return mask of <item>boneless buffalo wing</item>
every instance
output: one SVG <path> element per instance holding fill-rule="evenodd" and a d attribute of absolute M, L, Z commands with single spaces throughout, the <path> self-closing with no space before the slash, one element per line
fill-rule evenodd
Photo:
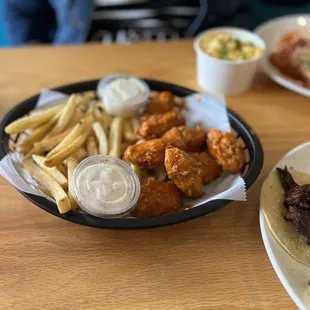
<path fill-rule="evenodd" d="M 154 97 L 151 100 L 148 104 L 142 116 L 146 116 L 154 114 L 162 114 L 171 111 L 176 105 L 174 98 L 174 96 L 171 92 L 167 91 L 164 91 L 159 93 Z"/>
<path fill-rule="evenodd" d="M 149 179 L 147 183 L 141 186 L 141 193 L 139 201 L 136 208 L 134 209 L 133 214 L 136 217 L 141 218 L 159 216 L 168 213 L 175 212 L 181 209 L 182 205 L 182 195 L 174 183 L 168 182 L 158 181 L 154 179 Z"/>
<path fill-rule="evenodd" d="M 170 148 L 165 150 L 165 167 L 167 171 L 168 176 L 172 181 L 183 193 L 186 197 L 193 198 L 200 197 L 204 194 L 203 190 L 202 171 L 202 164 L 192 157 L 187 153 L 177 148 Z"/>
<path fill-rule="evenodd" d="M 164 162 L 165 146 L 161 139 L 151 139 L 153 140 L 148 140 L 144 142 L 129 146 L 126 150 L 124 154 L 124 159 L 132 163 L 142 167 L 153 168 L 160 166 Z"/>
<path fill-rule="evenodd" d="M 229 132 L 222 132 L 217 129 L 212 129 L 208 131 L 207 138 L 208 152 L 215 158 L 217 162 L 223 169 L 225 171 L 233 173 L 240 173 L 245 163 L 245 154 L 244 149 L 240 142 Z"/>
<path fill-rule="evenodd" d="M 201 166 L 202 172 L 203 183 L 206 184 L 219 177 L 222 171 L 221 167 L 219 166 L 215 160 L 208 153 L 204 152 L 198 153 L 199 152 L 193 153 L 192 152 L 188 154 L 199 162 L 201 163 L 202 167 Z"/>
<path fill-rule="evenodd" d="M 180 127 L 175 127 L 166 132 L 163 136 L 162 139 L 167 147 L 169 146 L 173 146 L 185 151 L 196 152 L 200 151 L 201 147 L 205 142 L 206 135 L 203 129 L 198 126 L 194 129 L 190 129 L 185 126 L 178 126 Z"/>
<path fill-rule="evenodd" d="M 182 116 L 178 107 L 175 107 L 170 111 L 163 114 L 155 114 L 143 119 L 139 128 L 138 128 L 136 133 L 139 138 L 144 138 L 148 139 L 152 138 L 161 137 L 165 132 L 174 127 L 184 125 L 185 121 L 184 117 Z"/>

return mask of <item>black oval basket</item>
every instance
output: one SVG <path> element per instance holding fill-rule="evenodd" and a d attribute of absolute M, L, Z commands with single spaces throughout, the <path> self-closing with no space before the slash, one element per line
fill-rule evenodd
<path fill-rule="evenodd" d="M 141 219 L 128 218 L 110 219 L 103 219 L 75 211 L 71 211 L 65 214 L 60 214 L 55 203 L 50 201 L 45 198 L 22 192 L 20 193 L 42 209 L 56 216 L 69 221 L 83 225 L 101 228 L 129 229 L 136 228 L 146 228 L 162 226 L 181 222 L 205 215 L 223 207 L 230 203 L 230 200 L 218 200 L 212 201 L 197 207 L 175 213 L 164 215 L 157 217 Z M 231 126 L 238 137 L 243 141 L 248 159 L 246 165 L 244 166 L 242 175 L 245 181 L 247 190 L 252 185 L 257 178 L 263 166 L 263 150 L 260 142 L 258 138 L 251 128 L 238 116 L 228 109 L 228 114 Z M 34 108 L 40 95 L 36 95 L 22 102 L 9 111 L 2 120 L 0 124 L 0 153 L 1 159 L 10 151 L 9 144 L 10 137 L 3 131 L 6 125 L 29 112 Z M 145 80 L 152 90 L 157 91 L 169 90 L 177 96 L 182 97 L 192 94 L 195 91 L 179 86 L 159 81 L 151 80 Z M 54 90 L 68 94 L 90 90 L 95 90 L 99 80 L 91 80 L 67 85 L 56 88 Z"/>

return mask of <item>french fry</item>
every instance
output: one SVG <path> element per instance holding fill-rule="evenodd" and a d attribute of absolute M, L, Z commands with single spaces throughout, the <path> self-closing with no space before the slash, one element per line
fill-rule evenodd
<path fill-rule="evenodd" d="M 77 103 L 77 96 L 78 95 L 75 94 L 71 95 L 68 101 L 63 109 L 61 114 L 57 122 L 47 137 L 52 137 L 62 132 L 66 127 L 72 118 L 74 114 Z"/>
<path fill-rule="evenodd" d="M 129 142 L 123 142 L 121 146 L 121 154 L 123 155 L 128 147 L 131 143 Z"/>
<path fill-rule="evenodd" d="M 5 132 L 8 134 L 18 133 L 23 131 L 27 129 L 33 129 L 49 121 L 54 115 L 58 113 L 59 109 L 63 107 L 63 105 L 59 105 L 45 111 L 25 116 L 14 121 L 5 127 Z"/>
<path fill-rule="evenodd" d="M 66 127 L 67 129 L 70 128 L 74 127 L 75 125 L 79 123 L 79 122 L 85 115 L 86 114 L 81 111 L 77 109 L 76 108 L 75 112 L 70 121 L 67 125 Z"/>
<path fill-rule="evenodd" d="M 133 118 L 132 120 L 131 118 L 131 124 L 134 134 L 136 131 L 140 125 L 140 123 L 138 119 Z"/>
<path fill-rule="evenodd" d="M 52 197 L 52 195 L 48 189 L 43 185 L 42 184 L 38 184 L 38 188 L 41 192 L 50 197 Z"/>
<path fill-rule="evenodd" d="M 133 142 L 137 141 L 137 138 L 135 134 L 134 133 L 132 125 L 131 120 L 124 120 L 123 129 L 123 134 L 124 140 L 131 142 Z"/>
<path fill-rule="evenodd" d="M 50 192 L 52 196 L 56 201 L 57 206 L 60 213 L 65 213 L 71 210 L 71 204 L 69 199 L 66 193 L 63 189 L 50 175 L 40 168 L 34 163 L 33 163 L 31 159 L 29 159 L 25 161 L 24 160 L 23 165 L 27 171 L 31 174 L 33 178 L 37 180 L 39 184 L 42 184 Z"/>
<path fill-rule="evenodd" d="M 76 209 L 77 208 L 77 204 L 74 198 L 73 197 L 71 189 L 72 180 L 72 176 L 74 171 L 76 168 L 78 164 L 78 163 L 76 159 L 72 157 L 69 157 L 67 160 L 68 181 L 68 196 L 70 200 L 72 209 Z"/>
<path fill-rule="evenodd" d="M 121 154 L 121 147 L 123 128 L 123 119 L 119 117 L 115 117 L 112 121 L 110 129 L 109 140 L 109 144 L 110 150 L 109 155 L 115 157 L 120 158 Z"/>
<path fill-rule="evenodd" d="M 99 110 L 101 109 L 97 107 L 94 113 L 96 121 L 98 121 L 103 127 L 106 132 L 107 130 L 110 126 L 113 118 L 109 115 L 104 113 L 102 109 L 102 111 Z"/>
<path fill-rule="evenodd" d="M 45 152 L 49 151 L 55 147 L 58 144 L 70 133 L 71 129 L 68 129 L 62 133 L 53 137 L 47 139 L 40 142 L 35 143 L 33 149 L 32 149 L 26 154 L 25 159 L 29 158 L 34 154 L 42 154 Z"/>
<path fill-rule="evenodd" d="M 54 179 L 58 182 L 63 189 L 67 189 L 68 185 L 68 181 L 66 177 L 57 169 L 59 168 L 54 167 L 48 168 L 50 167 L 45 166 L 44 161 L 45 161 L 45 157 L 36 155 L 32 155 L 32 158 L 37 165 L 43 170 L 47 173 Z"/>
<path fill-rule="evenodd" d="M 90 118 L 84 118 L 84 119 L 80 121 L 64 139 L 48 153 L 46 157 L 48 158 L 52 157 L 52 156 L 68 146 L 69 145 L 85 132 L 90 126 L 92 121 Z"/>
<path fill-rule="evenodd" d="M 64 161 L 67 158 L 77 151 L 85 142 L 87 138 L 90 133 L 90 127 L 89 129 L 77 138 L 70 144 L 69 145 L 45 160 L 44 163 L 47 167 L 53 167 L 58 165 Z"/>
<path fill-rule="evenodd" d="M 132 168 L 137 175 L 139 179 L 141 178 L 141 174 L 140 167 L 139 166 L 132 163 L 130 163 L 131 168 Z"/>
<path fill-rule="evenodd" d="M 17 145 L 21 147 L 21 151 L 24 155 L 30 151 L 34 144 L 36 142 L 43 138 L 53 126 L 54 126 L 58 119 L 61 113 L 61 110 L 51 118 L 48 122 L 33 130 L 29 136 L 20 143 Z"/>
<path fill-rule="evenodd" d="M 99 145 L 99 153 L 103 155 L 107 155 L 108 153 L 108 141 L 105 132 L 103 128 L 99 122 L 96 122 L 92 124 L 92 126 L 93 130 L 97 138 Z"/>
<path fill-rule="evenodd" d="M 83 148 L 78 149 L 73 155 L 76 159 L 79 163 L 80 162 L 86 158 L 87 156 L 88 158 L 88 153 L 86 149 L 82 147 Z"/>
<path fill-rule="evenodd" d="M 63 164 L 58 164 L 60 165 L 56 166 L 59 171 L 67 178 L 67 170 Z"/>
<path fill-rule="evenodd" d="M 96 98 L 96 92 L 94 91 L 87 91 L 83 92 L 79 97 L 78 100 L 78 107 L 84 106 L 86 107 L 89 102 L 90 101 Z"/>
<path fill-rule="evenodd" d="M 160 181 L 165 181 L 167 178 L 167 173 L 164 166 L 163 165 L 159 167 L 156 170 L 155 174 L 155 178 Z"/>
<path fill-rule="evenodd" d="M 91 136 L 89 137 L 88 137 L 86 145 L 87 147 L 88 156 L 93 156 L 98 154 L 98 150 L 96 141 L 95 137 Z"/>

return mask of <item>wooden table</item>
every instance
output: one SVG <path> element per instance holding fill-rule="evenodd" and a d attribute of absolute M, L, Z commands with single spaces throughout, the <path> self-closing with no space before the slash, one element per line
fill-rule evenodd
<path fill-rule="evenodd" d="M 54 217 L 33 205 L 23 197 L 6 180 L 0 179 L 0 309 L 166 309 L 289 309 L 296 308 L 279 281 L 268 259 L 261 237 L 258 218 L 260 189 L 262 182 L 273 165 L 291 148 L 310 139 L 309 119 L 310 111 L 309 99 L 293 93 L 275 84 L 263 75 L 259 75 L 250 91 L 243 95 L 227 98 L 228 105 L 245 119 L 258 133 L 265 151 L 265 165 L 260 177 L 248 193 L 248 203 L 237 202 L 205 217 L 177 225 L 157 229 L 134 231 L 103 230 L 84 227 Z M 196 89 L 195 56 L 190 41 L 169 43 L 149 43 L 124 46 L 42 47 L 0 50 L 0 111 L 2 116 L 18 102 L 38 92 L 42 89 L 77 81 L 96 78 L 115 72 L 126 72 L 140 76 L 164 80 Z"/>

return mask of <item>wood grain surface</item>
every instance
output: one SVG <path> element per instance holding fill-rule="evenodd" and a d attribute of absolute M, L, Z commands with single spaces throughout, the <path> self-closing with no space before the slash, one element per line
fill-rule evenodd
<path fill-rule="evenodd" d="M 260 177 L 248 193 L 248 201 L 232 203 L 225 208 L 202 218 L 176 225 L 157 229 L 132 231 L 103 230 L 79 226 L 52 216 L 33 205 L 23 197 L 6 180 L 0 179 L 0 309 L 159 309 L 169 310 L 174 309 L 292 309 L 296 308 L 285 291 L 272 268 L 262 242 L 258 219 L 260 190 L 262 182 L 273 165 L 289 150 L 297 145 L 310 139 L 310 104 L 309 99 L 293 93 L 275 84 L 261 73 L 256 79 L 250 91 L 242 95 L 227 98 L 228 105 L 248 122 L 258 133 L 265 151 L 265 165 Z M 195 57 L 191 41 L 169 43 L 146 43 L 127 46 L 108 46 L 91 45 L 80 47 L 35 47 L 0 50 L 0 112 L 1 116 L 20 101 L 38 92 L 42 89 L 82 80 L 97 78 L 114 72 L 125 72 L 140 76 L 168 81 L 196 89 Z"/>

